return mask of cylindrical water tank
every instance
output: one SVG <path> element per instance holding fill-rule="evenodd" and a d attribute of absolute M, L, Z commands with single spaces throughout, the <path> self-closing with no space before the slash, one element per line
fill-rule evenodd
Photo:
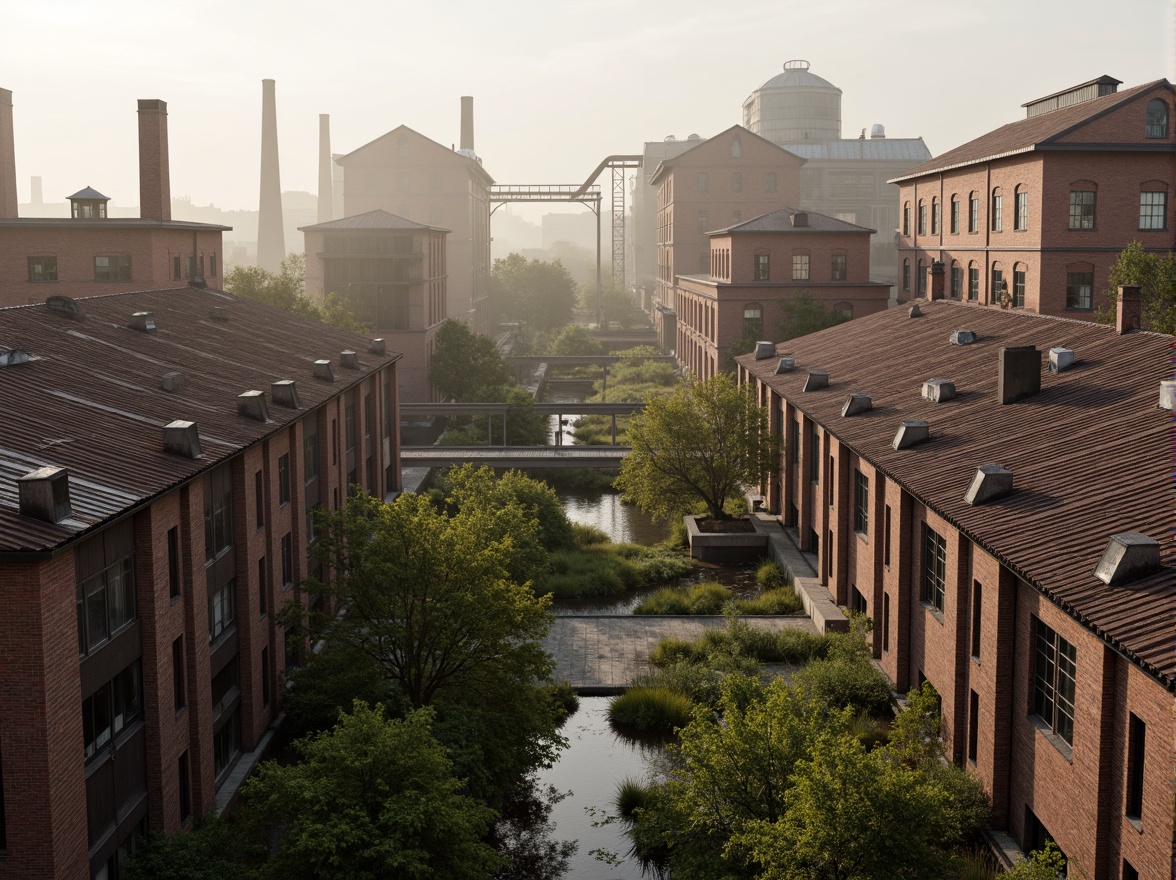
<path fill-rule="evenodd" d="M 750 130 L 778 144 L 833 140 L 841 138 L 841 90 L 821 77 L 811 73 L 808 61 L 794 60 L 786 63 L 782 72 L 766 82 L 744 102 L 744 125 Z"/>

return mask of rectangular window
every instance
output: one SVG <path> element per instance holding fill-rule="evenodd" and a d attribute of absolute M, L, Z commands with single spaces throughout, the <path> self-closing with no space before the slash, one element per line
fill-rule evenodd
<path fill-rule="evenodd" d="M 707 211 L 703 210 L 698 212 L 697 220 L 698 233 L 705 233 L 709 231 L 709 220 Z"/>
<path fill-rule="evenodd" d="M 268 707 L 270 704 L 270 673 L 268 648 L 263 648 L 261 653 L 262 703 L 263 707 Z"/>
<path fill-rule="evenodd" d="M 215 277 L 217 274 L 217 257 L 214 252 L 209 258 L 210 265 L 210 269 L 209 273 L 210 277 Z"/>
<path fill-rule="evenodd" d="M 1166 226 L 1166 201 L 1167 193 L 1163 191 L 1140 192 L 1139 230 L 1164 230 Z"/>
<path fill-rule="evenodd" d="M 864 535 L 868 533 L 869 509 L 869 478 L 859 470 L 855 471 L 854 531 Z"/>
<path fill-rule="evenodd" d="M 219 719 L 222 714 L 230 708 L 239 695 L 239 658 L 235 655 L 211 680 L 212 715 L 214 722 Z"/>
<path fill-rule="evenodd" d="M 1069 230 L 1093 230 L 1095 226 L 1096 192 L 1092 191 L 1077 191 L 1070 191 L 1069 224 Z"/>
<path fill-rule="evenodd" d="M 289 453 L 279 456 L 278 463 L 279 502 L 282 507 L 290 502 L 290 485 L 289 462 Z"/>
<path fill-rule="evenodd" d="M 891 559 L 891 509 L 889 505 L 885 505 L 884 514 L 883 558 L 884 566 L 889 567 Z"/>
<path fill-rule="evenodd" d="M 1034 682 L 1032 712 L 1055 735 L 1069 745 L 1073 743 L 1073 730 L 1076 660 L 1075 648 L 1044 623 L 1034 617 L 1035 635 Z"/>
<path fill-rule="evenodd" d="M 1071 309 L 1090 310 L 1092 306 L 1093 292 L 1093 271 L 1084 272 L 1067 272 L 1066 279 L 1066 308 Z"/>
<path fill-rule="evenodd" d="M 818 430 L 814 427 L 810 435 L 809 475 L 811 482 L 818 483 L 820 478 L 820 464 L 821 460 L 820 451 L 820 436 Z"/>
<path fill-rule="evenodd" d="M 392 384 L 386 374 L 383 378 L 383 435 L 386 439 L 392 435 Z"/>
<path fill-rule="evenodd" d="M 32 256 L 27 257 L 28 281 L 33 282 L 54 282 L 58 280 L 57 261 L 56 256 L 50 255 Z"/>
<path fill-rule="evenodd" d="M 375 422 L 375 411 L 372 402 L 372 395 L 370 393 L 364 395 L 364 415 L 365 437 L 369 440 L 375 432 L 374 428 Z M 370 442 L 368 444 L 370 448 Z"/>
<path fill-rule="evenodd" d="M 868 604 L 863 594 L 857 589 L 856 585 L 851 585 L 849 592 L 849 610 L 853 613 L 868 614 Z"/>
<path fill-rule="evenodd" d="M 963 281 L 962 272 L 962 268 L 958 266 L 951 266 L 950 295 L 953 299 L 959 299 L 962 294 Z"/>
<path fill-rule="evenodd" d="M 810 266 L 810 259 L 808 254 L 797 254 L 792 256 L 792 276 L 793 280 L 809 280 L 810 274 L 809 270 Z"/>
<path fill-rule="evenodd" d="M 890 618 L 890 598 L 888 593 L 883 593 L 883 600 L 882 639 L 882 652 L 889 652 Z"/>
<path fill-rule="evenodd" d="M 979 232 L 980 218 L 980 199 L 973 196 L 970 200 L 969 225 L 969 233 L 975 233 Z"/>
<path fill-rule="evenodd" d="M 831 275 L 832 281 L 845 281 L 847 276 L 847 255 L 832 255 Z"/>
<path fill-rule="evenodd" d="M 1128 819 L 1138 823 L 1142 818 L 1143 789 L 1144 781 L 1144 762 L 1146 731 L 1146 724 L 1134 714 L 1129 712 L 1127 751 L 1127 774 L 1125 808 L 1125 814 Z"/>
<path fill-rule="evenodd" d="M 975 266 L 969 266 L 969 275 L 968 300 L 974 302 L 978 301 L 979 293 L 979 286 L 980 276 L 979 267 Z"/>
<path fill-rule="evenodd" d="M 135 588 L 131 558 L 128 556 L 78 585 L 76 589 L 77 618 L 79 641 L 79 653 L 83 655 L 90 653 L 105 643 L 136 618 Z"/>
<path fill-rule="evenodd" d="M 117 255 L 113 256 L 94 256 L 94 280 L 102 282 L 125 281 L 131 281 L 131 259 L 129 255 Z"/>
<path fill-rule="evenodd" d="M 777 192 L 777 176 L 775 172 L 768 172 L 765 176 L 765 192 L 772 193 Z"/>
<path fill-rule="evenodd" d="M 235 617 L 235 578 L 231 578 L 219 589 L 209 594 L 208 601 L 208 634 L 210 643 L 218 638 L 233 624 Z"/>
<path fill-rule="evenodd" d="M 941 207 L 938 200 L 933 200 L 932 203 L 931 226 L 931 233 L 934 235 L 939 233 L 940 227 L 940 215 Z"/>
<path fill-rule="evenodd" d="M 178 762 L 178 784 L 180 818 L 181 824 L 185 824 L 191 817 L 190 783 L 188 753 L 186 751 L 180 755 Z"/>
<path fill-rule="evenodd" d="M 1026 281 L 1026 271 L 1022 269 L 1014 269 L 1013 302 L 1013 306 L 1022 309 L 1025 305 Z"/>
<path fill-rule="evenodd" d="M 830 455 L 826 460 L 825 483 L 827 494 L 827 502 L 830 508 L 835 507 L 835 496 L 836 492 L 835 475 L 835 463 L 834 456 Z"/>
<path fill-rule="evenodd" d="M 83 716 L 84 753 L 87 762 L 96 757 L 111 745 L 119 734 L 138 719 L 142 713 L 140 661 L 136 660 L 84 701 L 82 709 Z"/>
<path fill-rule="evenodd" d="M 920 260 L 918 264 L 918 274 L 917 285 L 919 297 L 926 297 L 927 275 L 927 271 L 922 260 Z"/>
<path fill-rule="evenodd" d="M 926 205 L 921 202 L 918 206 L 918 216 L 917 235 L 926 235 L 926 219 L 927 221 Z"/>
<path fill-rule="evenodd" d="M 350 451 L 355 448 L 357 436 L 357 428 L 355 420 L 355 404 L 353 400 L 349 400 L 346 405 L 345 410 L 345 438 L 346 444 L 345 448 Z"/>
<path fill-rule="evenodd" d="M 788 444 L 791 451 L 791 456 L 793 464 L 800 464 L 800 454 L 799 423 L 794 419 L 790 422 Z"/>
<path fill-rule="evenodd" d="M 319 453 L 317 428 L 312 424 L 308 424 L 304 433 L 303 443 L 304 461 L 304 482 L 308 483 L 319 477 Z"/>
<path fill-rule="evenodd" d="M 210 564 L 233 546 L 232 523 L 232 497 L 231 490 L 220 497 L 214 499 L 204 512 L 206 564 Z"/>
<path fill-rule="evenodd" d="M 1015 230 L 1027 230 L 1028 226 L 1028 194 L 1024 191 L 1018 191 L 1015 196 Z"/>
<path fill-rule="evenodd" d="M 732 177 L 732 192 L 742 192 L 742 174 L 739 172 L 733 172 Z"/>
<path fill-rule="evenodd" d="M 960 205 L 959 200 L 953 197 L 951 201 L 950 210 L 950 232 L 953 234 L 959 234 L 959 211 Z"/>
<path fill-rule="evenodd" d="M 240 719 L 238 708 L 230 718 L 214 735 L 214 776 L 219 779 L 232 765 L 240 750 Z"/>
<path fill-rule="evenodd" d="M 267 614 L 268 610 L 268 590 L 266 566 L 266 556 L 261 556 L 258 561 L 258 584 L 259 606 L 259 616 L 263 616 Z"/>
<path fill-rule="evenodd" d="M 174 639 L 172 646 L 174 710 L 178 713 L 186 705 L 184 681 L 185 681 L 184 673 L 183 636 Z"/>
<path fill-rule="evenodd" d="M 904 261 L 902 275 L 902 286 L 904 291 L 910 291 L 910 266 L 909 261 Z"/>
<path fill-rule="evenodd" d="M 755 337 L 758 339 L 762 334 L 762 309 L 755 306 L 750 306 L 744 308 L 743 317 L 743 335 L 746 337 Z"/>
<path fill-rule="evenodd" d="M 173 280 L 181 280 L 182 278 L 181 256 L 176 254 L 173 258 L 173 263 L 172 272 Z"/>
<path fill-rule="evenodd" d="M 293 560 L 291 535 L 288 533 L 281 538 L 282 574 L 282 582 L 283 586 L 290 586 L 293 582 Z"/>
<path fill-rule="evenodd" d="M 1000 194 L 994 194 L 992 198 L 991 225 L 992 231 L 997 232 L 1002 231 L 1002 214 L 1003 196 Z"/>
<path fill-rule="evenodd" d="M 922 531 L 923 554 L 921 576 L 921 601 L 929 605 L 937 612 L 942 613 L 944 609 L 946 569 L 946 540 L 923 522 Z"/>
<path fill-rule="evenodd" d="M 978 720 L 979 698 L 978 694 L 974 690 L 970 692 L 968 727 L 968 760 L 975 765 L 977 759 L 978 747 Z"/>
<path fill-rule="evenodd" d="M 255 523 L 257 529 L 261 529 L 264 525 L 265 518 L 264 515 L 265 507 L 264 503 L 263 480 L 262 470 L 258 470 L 255 474 Z"/>
<path fill-rule="evenodd" d="M 903 205 L 902 222 L 902 234 L 905 236 L 909 236 L 910 222 L 910 211 L 909 202 Z"/>
<path fill-rule="evenodd" d="M 169 584 L 169 594 L 172 599 L 179 597 L 181 592 L 179 560 L 178 527 L 172 527 L 167 533 L 168 572 Z"/>
<path fill-rule="evenodd" d="M 754 257 L 754 281 L 770 281 L 770 255 L 764 254 L 756 254 Z"/>
<path fill-rule="evenodd" d="M 971 626 L 971 657 L 978 661 L 981 655 L 981 631 L 982 609 L 982 586 L 979 581 L 974 581 L 972 593 Z"/>
<path fill-rule="evenodd" d="M 707 192 L 709 184 L 708 176 L 707 172 L 697 172 L 697 192 Z"/>

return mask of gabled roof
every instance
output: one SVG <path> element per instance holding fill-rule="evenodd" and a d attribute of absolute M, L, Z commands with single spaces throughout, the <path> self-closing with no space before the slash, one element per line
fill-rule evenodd
<path fill-rule="evenodd" d="M 874 234 L 875 230 L 844 221 L 815 212 L 796 208 L 785 207 L 707 234 L 770 233 L 851 233 Z M 797 214 L 807 214 L 808 226 L 794 226 L 793 217 Z"/>
<path fill-rule="evenodd" d="M 904 161 L 926 161 L 932 156 L 921 137 L 913 138 L 859 138 L 780 144 L 785 149 L 808 160 L 839 160 Z"/>
<path fill-rule="evenodd" d="M 299 231 L 358 230 L 429 230 L 449 232 L 450 230 L 419 223 L 377 208 L 376 210 L 314 225 L 299 227 Z"/>
<path fill-rule="evenodd" d="M 484 168 L 479 160 L 471 158 L 461 151 L 450 149 L 407 126 L 402 124 L 381 136 L 339 157 L 335 161 L 345 167 L 347 161 L 387 139 L 407 133 L 425 142 L 436 150 L 445 155 L 469 164 L 475 170 L 486 178 L 489 184 L 493 184 L 494 180 Z"/>
<path fill-rule="evenodd" d="M 105 196 L 89 186 L 88 186 L 74 194 L 67 197 L 68 200 L 100 200 L 109 201 L 109 197 Z"/>
<path fill-rule="evenodd" d="M 804 159 L 769 140 L 737 124 L 708 138 L 698 140 L 694 145 L 678 154 L 661 160 L 648 180 L 650 184 L 656 184 L 662 176 L 684 157 L 709 144 L 712 145 L 726 134 L 737 131 L 740 138 L 747 137 L 761 141 L 782 153 L 789 158 L 796 159 L 803 163 Z"/>
<path fill-rule="evenodd" d="M 1085 322 L 941 301 L 920 301 L 923 317 L 909 318 L 906 309 L 892 309 L 784 343 L 778 349 L 795 357 L 796 371 L 775 376 L 776 359 L 739 358 L 740 363 L 1024 580 L 1170 687 L 1176 690 L 1176 493 L 1172 480 L 1172 413 L 1157 406 L 1161 381 L 1173 378 L 1171 336 L 1144 332 L 1118 335 L 1113 328 Z M 996 398 L 999 348 L 1035 344 L 1046 360 L 1051 346 L 1073 348 L 1078 362 L 1059 374 L 1042 371 L 1040 393 L 1004 406 Z M 1096 579 L 1093 572 L 1113 533 L 1143 532 L 1160 542 L 1165 568 L 1159 573 L 1113 588 Z M 976 467 L 994 462 L 1013 470 L 1013 493 L 976 507 L 963 501 Z M 930 425 L 930 441 L 898 452 L 891 445 L 901 420 L 922 419 Z M 921 382 L 935 377 L 955 382 L 957 398 L 933 404 L 920 397 Z M 873 410 L 841 418 L 842 405 L 852 391 L 871 395 Z M 801 392 L 809 369 L 827 370 L 830 387 L 818 392 Z M 963 346 L 948 343 L 952 331 L 975 330 L 979 341 Z"/>
<path fill-rule="evenodd" d="M 1161 79 L 1120 92 L 1096 98 L 1064 108 L 1010 123 L 949 151 L 887 182 L 895 183 L 960 167 L 1032 151 L 1046 146 L 1079 127 L 1135 99 L 1141 94 L 1158 86 L 1171 87 L 1166 79 Z"/>

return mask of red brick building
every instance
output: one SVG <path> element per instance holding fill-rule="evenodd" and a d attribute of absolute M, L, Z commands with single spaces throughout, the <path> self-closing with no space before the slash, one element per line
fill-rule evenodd
<path fill-rule="evenodd" d="M 316 571 L 309 554 L 311 510 L 342 505 L 351 484 L 381 496 L 399 490 L 396 359 L 382 344 L 211 289 L 187 287 L 80 299 L 54 298 L 48 304 L 0 310 L 0 410 L 7 415 L 0 450 L 0 584 L 5 596 L 5 624 L 0 630 L 0 878 L 112 878 L 142 832 L 178 830 L 215 807 L 224 808 L 262 751 L 281 708 L 283 672 L 304 645 L 276 623 L 276 613 L 297 591 L 296 584 Z"/>
<path fill-rule="evenodd" d="M 788 342 L 792 363 L 741 356 L 740 375 L 771 408 L 773 428 L 784 441 L 780 467 L 764 497 L 809 556 L 818 575 L 811 587 L 873 618 L 873 655 L 901 692 L 929 680 L 942 696 L 943 734 L 949 757 L 978 777 L 992 798 L 996 825 L 1028 851 L 1051 836 L 1069 858 L 1069 876 L 1100 880 L 1171 877 L 1173 859 L 1173 693 L 1176 689 L 1176 546 L 1171 468 L 1173 411 L 1171 337 L 1017 312 L 981 310 L 950 302 L 929 302 L 917 318 L 896 308 Z M 1119 324 L 1128 327 L 1141 306 L 1131 298 Z"/>
<path fill-rule="evenodd" d="M 368 213 L 301 228 L 305 236 L 307 294 L 315 298 L 331 292 L 346 298 L 357 316 L 385 338 L 389 347 L 403 355 L 397 367 L 402 402 L 429 402 L 439 398 L 429 382 L 428 374 L 437 331 L 447 317 L 447 273 L 446 250 L 448 230 L 417 223 L 379 209 Z"/>
<path fill-rule="evenodd" d="M 163 287 L 199 277 L 215 287 L 222 283 L 223 267 L 222 233 L 231 227 L 172 220 L 168 152 L 166 103 L 155 99 L 138 101 L 141 218 L 110 218 L 106 211 L 107 197 L 88 187 L 71 197 L 71 218 L 19 218 L 17 210 L 11 91 L 0 89 L 0 178 L 11 179 L 11 186 L 0 185 L 0 306 L 42 302 L 52 294 L 93 295 Z"/>
<path fill-rule="evenodd" d="M 785 315 L 779 306 L 791 296 L 804 291 L 816 301 L 851 318 L 887 309 L 890 284 L 870 281 L 871 229 L 811 212 L 786 207 L 710 233 L 710 274 L 677 276 L 674 302 L 677 358 L 681 365 L 702 379 L 728 367 L 728 349 L 735 340 L 771 338 L 775 324 Z"/>
<path fill-rule="evenodd" d="M 980 304 L 999 305 L 1004 284 L 1012 307 L 1048 314 L 1083 317 L 1103 302 L 1109 270 L 1121 250 L 1135 239 L 1153 251 L 1169 251 L 1174 245 L 1173 191 L 1176 186 L 1176 126 L 1173 117 L 1176 95 L 1166 79 L 1118 92 L 1119 81 L 1106 76 L 1026 104 L 1027 116 L 956 148 L 890 181 L 900 185 L 899 297 L 942 296 Z M 942 263 L 942 295 L 928 279 L 933 263 Z"/>

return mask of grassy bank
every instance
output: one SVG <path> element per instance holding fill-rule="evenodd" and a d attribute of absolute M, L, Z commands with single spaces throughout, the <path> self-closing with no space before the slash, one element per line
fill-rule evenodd
<path fill-rule="evenodd" d="M 618 544 L 595 542 L 585 544 L 579 542 L 575 549 L 552 552 L 549 557 L 549 572 L 536 579 L 535 590 L 540 593 L 550 592 L 556 600 L 584 599 L 616 595 L 630 590 L 672 582 L 690 573 L 692 566 L 688 558 L 676 550 L 630 544 Z"/>

